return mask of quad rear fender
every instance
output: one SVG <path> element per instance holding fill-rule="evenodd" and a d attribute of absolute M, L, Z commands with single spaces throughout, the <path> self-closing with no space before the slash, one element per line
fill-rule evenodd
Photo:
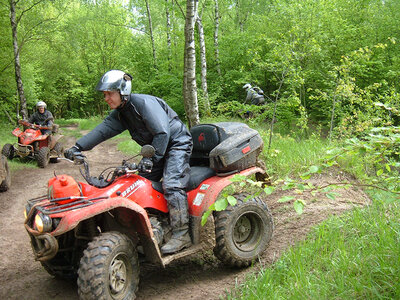
<path fill-rule="evenodd" d="M 248 176 L 255 174 L 265 174 L 265 172 L 262 168 L 256 167 L 252 167 L 233 174 L 222 177 L 218 176 L 214 176 L 206 180 L 196 189 L 188 193 L 189 209 L 191 216 L 201 217 L 203 214 L 217 199 L 222 190 L 233 183 L 231 180 L 234 176 L 238 174 Z"/>
<path fill-rule="evenodd" d="M 233 183 L 231 179 L 237 174 L 248 176 L 255 174 L 258 176 L 263 177 L 266 171 L 259 167 L 251 167 L 240 172 L 227 176 L 222 177 L 214 176 L 206 180 L 196 189 L 188 193 L 189 211 L 191 216 L 191 220 L 192 236 L 194 244 L 197 244 L 201 242 L 201 232 L 203 229 L 201 225 L 201 220 L 202 216 L 208 209 L 218 198 L 222 190 Z"/>

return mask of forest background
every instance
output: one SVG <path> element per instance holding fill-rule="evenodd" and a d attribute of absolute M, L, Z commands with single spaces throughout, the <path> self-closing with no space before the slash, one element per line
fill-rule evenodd
<path fill-rule="evenodd" d="M 187 6 L 194 4 L 196 11 L 191 21 L 195 22 L 196 80 L 194 105 L 198 105 L 197 117 L 211 116 L 236 117 L 247 111 L 252 111 L 252 122 L 259 124 L 275 120 L 275 130 L 308 133 L 310 128 L 341 136 L 361 135 L 370 127 L 398 124 L 400 56 L 400 2 L 392 0 L 252 0 L 174 1 L 170 0 L 88 1 L 1 0 L 0 13 L 0 120 L 16 121 L 24 104 L 15 78 L 18 71 L 28 112 L 32 113 L 35 103 L 44 100 L 56 118 L 83 118 L 107 114 L 107 105 L 94 87 L 102 74 L 111 69 L 121 69 L 133 75 L 133 92 L 152 94 L 162 98 L 184 119 L 188 120 L 190 105 L 185 109 L 184 82 L 185 62 L 185 18 L 188 14 Z M 261 107 L 244 105 L 245 91 L 241 88 L 247 83 L 260 86 L 264 91 L 268 103 Z M 19 71 L 15 65 L 18 56 Z"/>
<path fill-rule="evenodd" d="M 400 193 L 399 161 L 400 147 L 399 119 L 400 87 L 400 0 L 191 0 L 132 0 L 98 1 L 70 0 L 0 0 L 0 112 L 1 144 L 12 137 L 10 133 L 26 103 L 26 110 L 31 115 L 38 100 L 45 101 L 57 119 L 86 119 L 96 116 L 97 123 L 109 111 L 95 87 L 102 74 L 111 69 L 121 69 L 133 75 L 133 92 L 161 96 L 190 126 L 201 120 L 235 120 L 246 114 L 252 117 L 246 121 L 258 129 L 267 144 L 270 125 L 277 132 L 290 134 L 273 140 L 278 144 L 262 153 L 268 159 L 268 173 L 278 179 L 299 173 L 301 181 L 329 166 L 337 166 L 355 176 L 364 187 L 368 186 L 374 189 L 370 194 L 376 205 L 322 225 L 311 239 L 316 243 L 290 251 L 274 268 L 264 270 L 254 282 L 244 284 L 249 288 L 238 291 L 245 298 L 254 299 L 255 290 L 262 298 L 269 294 L 271 299 L 301 298 L 308 294 L 310 299 L 330 298 L 399 299 L 400 255 L 398 245 L 400 231 L 398 201 L 392 206 L 379 206 L 380 201 L 398 200 Z M 264 90 L 267 101 L 263 106 L 244 105 L 245 93 L 242 87 L 247 83 L 257 85 Z M 187 93 L 188 53 L 195 55 L 192 85 L 192 93 Z M 327 144 L 319 136 L 341 139 L 329 144 L 338 147 L 330 152 L 322 165 L 319 160 Z M 284 178 L 284 188 L 306 189 L 306 185 Z M 300 198 L 293 203 L 303 204 Z M 189 27 L 196 30 L 188 34 Z M 327 197 L 335 197 L 327 191 Z M 320 253 L 318 261 L 314 253 Z"/>

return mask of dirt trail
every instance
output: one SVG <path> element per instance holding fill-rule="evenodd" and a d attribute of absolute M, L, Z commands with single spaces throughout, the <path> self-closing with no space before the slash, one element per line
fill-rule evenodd
<path fill-rule="evenodd" d="M 68 174 L 83 180 L 77 167 L 67 162 L 62 162 L 55 164 L 50 164 L 46 169 L 25 169 L 12 173 L 12 185 L 10 190 L 4 193 L 0 193 L 0 227 L 2 232 L 0 238 L 0 299 L 78 299 L 76 283 L 58 280 L 47 274 L 38 262 L 34 261 L 28 235 L 23 226 L 23 211 L 26 200 L 46 193 L 47 180 L 55 174 Z M 238 270 L 225 267 L 214 258 L 211 252 L 207 252 L 203 255 L 187 261 L 176 262 L 163 269 L 151 266 L 142 266 L 141 271 L 140 284 L 137 299 L 165 299 L 169 300 L 198 299 L 217 299 L 238 282 L 241 282 L 247 272 L 255 271 L 255 269 Z M 313 225 L 320 223 L 330 215 L 337 215 L 355 206 L 368 204 L 369 200 L 362 191 L 356 189 L 342 190 L 341 195 L 335 200 L 330 200 L 324 197 L 314 200 L 309 198 L 304 213 L 298 217 L 289 203 L 281 204 L 276 202 L 282 194 L 269 196 L 268 203 L 274 217 L 275 227 L 275 233 L 270 245 L 261 260 L 262 265 L 272 263 L 288 247 L 303 239 Z M 116 150 L 116 141 L 111 140 L 104 143 L 86 153 L 90 162 L 93 174 L 97 174 L 107 166 L 115 165 L 121 162 L 126 156 Z M 314 180 L 319 182 L 336 181 L 343 179 L 335 175 L 321 175 Z M 75 144 L 71 138 L 65 141 L 65 148 Z"/>

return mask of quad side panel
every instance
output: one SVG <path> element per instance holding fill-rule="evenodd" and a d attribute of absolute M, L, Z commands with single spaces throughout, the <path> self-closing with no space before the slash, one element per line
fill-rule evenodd
<path fill-rule="evenodd" d="M 264 170 L 258 167 L 252 167 L 236 173 L 226 176 L 222 177 L 218 176 L 214 176 L 204 181 L 200 186 L 193 190 L 188 193 L 189 211 L 190 215 L 194 217 L 201 217 L 208 207 L 214 203 L 222 190 L 233 182 L 230 180 L 237 174 L 247 176 L 258 173 L 264 174 L 266 172 Z"/>

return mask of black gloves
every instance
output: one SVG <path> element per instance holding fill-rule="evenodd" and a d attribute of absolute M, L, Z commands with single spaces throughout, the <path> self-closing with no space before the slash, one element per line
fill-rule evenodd
<path fill-rule="evenodd" d="M 149 158 L 142 158 L 138 165 L 138 171 L 144 173 L 150 173 L 153 166 L 153 163 L 151 159 Z"/>
<path fill-rule="evenodd" d="M 64 151 L 64 157 L 70 160 L 74 160 L 75 156 L 83 156 L 81 152 L 81 151 L 77 145 L 74 146 Z"/>

